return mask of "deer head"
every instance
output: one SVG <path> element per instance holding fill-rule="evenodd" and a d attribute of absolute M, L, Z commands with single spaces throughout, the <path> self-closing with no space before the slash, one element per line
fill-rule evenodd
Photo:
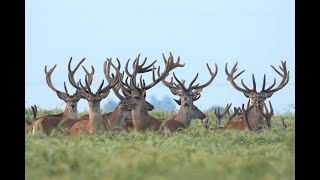
<path fill-rule="evenodd" d="M 188 86 L 188 88 L 186 88 L 185 84 L 185 80 L 180 81 L 176 76 L 174 72 L 170 82 L 166 81 L 165 82 L 165 77 L 162 81 L 162 82 L 165 86 L 169 88 L 172 93 L 173 94 L 179 96 L 179 100 L 174 99 L 177 104 L 181 106 L 180 107 L 179 115 L 182 116 L 181 118 L 186 120 L 183 123 L 188 127 L 190 124 L 191 119 L 196 118 L 202 119 L 206 118 L 206 115 L 201 112 L 193 103 L 194 101 L 198 100 L 201 96 L 201 94 L 200 94 L 204 87 L 208 86 L 214 79 L 217 74 L 218 68 L 216 63 L 215 65 L 215 69 L 216 67 L 215 73 L 212 72 L 208 64 L 207 63 L 207 67 L 209 72 L 211 76 L 208 82 L 202 85 L 197 84 L 193 85 L 197 79 L 199 74 L 198 73 Z M 175 79 L 177 83 L 173 83 L 173 78 Z"/>
<path fill-rule="evenodd" d="M 116 77 L 112 79 L 108 85 L 103 88 L 104 80 L 103 80 L 95 94 L 92 92 L 90 86 L 90 85 L 87 74 L 85 77 L 85 82 L 86 86 L 83 86 L 81 79 L 79 80 L 80 84 L 80 86 L 76 83 L 75 82 L 74 78 L 74 74 L 81 64 L 85 59 L 84 57 L 78 64 L 74 70 L 71 70 L 71 65 L 72 59 L 71 57 L 68 66 L 68 74 L 69 80 L 72 86 L 76 88 L 80 92 L 81 97 L 87 100 L 89 105 L 90 111 L 96 112 L 100 112 L 100 101 L 108 96 L 110 92 L 110 89 L 115 86 L 118 82 L 118 76 L 119 72 L 117 70 Z M 88 72 L 84 66 L 82 66 L 83 70 L 88 74 L 87 72 Z M 93 72 L 94 72 L 94 68 L 95 67 L 91 66 Z"/>
<path fill-rule="evenodd" d="M 127 105 L 129 109 L 134 109 L 140 112 L 144 111 L 144 107 L 152 105 L 145 100 L 146 95 L 146 91 L 154 86 L 167 76 L 168 73 L 175 68 L 180 67 L 184 67 L 185 64 L 179 64 L 180 60 L 180 57 L 178 57 L 177 62 L 174 63 L 173 57 L 171 53 L 170 52 L 170 56 L 167 61 L 163 53 L 163 59 L 165 64 L 165 68 L 163 72 L 160 74 L 160 65 L 157 72 L 158 76 L 156 79 L 155 74 L 155 69 L 154 65 L 156 61 L 156 60 L 148 66 L 147 67 L 143 67 L 146 62 L 147 58 L 145 58 L 144 62 L 140 65 L 139 66 L 139 61 L 140 53 L 133 63 L 133 73 L 128 72 L 128 64 L 130 60 L 131 59 L 128 60 L 125 69 L 127 76 L 126 81 L 121 83 L 121 88 L 124 94 L 127 94 L 128 97 L 130 96 L 130 98 L 125 99 L 130 105 L 131 106 Z M 142 74 L 140 77 L 140 85 L 136 83 L 136 77 L 138 73 L 150 72 L 148 71 L 152 71 L 152 78 L 153 82 L 148 85 L 146 85 L 144 80 L 142 78 Z M 128 82 L 128 78 L 130 78 L 130 83 Z M 150 69 L 151 65 L 153 67 Z"/>
<path fill-rule="evenodd" d="M 112 88 L 113 91 L 116 96 L 120 99 L 119 106 L 120 110 L 128 116 L 128 117 L 131 116 L 131 110 L 127 108 L 127 106 L 123 101 L 127 98 L 128 100 L 131 96 L 135 96 L 136 98 L 140 96 L 144 98 L 145 100 L 145 94 L 146 93 L 142 94 L 142 91 L 137 90 L 133 90 L 125 87 L 123 82 L 124 72 L 120 73 L 119 74 L 119 83 Z M 118 58 L 117 59 L 118 66 L 116 68 L 112 62 L 112 58 L 107 58 L 107 60 L 104 65 L 104 73 L 106 78 L 109 84 L 114 78 L 115 78 L 113 74 L 110 77 L 110 68 L 111 66 L 119 72 L 121 67 L 120 62 Z M 145 64 L 145 60 L 144 63 L 138 68 L 142 68 L 141 69 L 138 73 L 142 73 L 150 71 L 149 67 L 155 63 L 155 61 L 150 65 L 147 67 L 143 68 L 141 67 Z M 148 111 L 150 111 L 154 109 L 153 105 L 146 101 L 145 106 Z M 122 95 L 120 94 L 119 90 L 122 90 Z M 129 61 L 128 59 L 127 66 Z"/>
<path fill-rule="evenodd" d="M 282 73 L 281 73 L 275 68 L 271 65 L 271 66 L 282 78 L 282 80 L 279 85 L 275 88 L 272 87 L 274 87 L 276 83 L 276 79 L 274 79 L 274 81 L 272 85 L 266 89 L 265 87 L 266 81 L 266 75 L 264 74 L 262 89 L 259 93 L 256 89 L 256 84 L 254 76 L 254 74 L 252 74 L 253 84 L 253 88 L 251 89 L 247 87 L 244 83 L 242 78 L 241 81 L 242 85 L 244 88 L 239 87 L 235 82 L 234 80 L 242 74 L 245 70 L 242 71 L 236 75 L 233 74 L 237 71 L 236 65 L 237 67 L 237 63 L 235 64 L 230 73 L 228 72 L 227 63 L 225 67 L 225 71 L 227 75 L 228 79 L 233 87 L 239 91 L 244 93 L 244 95 L 248 98 L 250 98 L 253 104 L 257 104 L 257 106 L 253 106 L 249 112 L 248 113 L 248 118 L 250 125 L 253 129 L 254 131 L 258 131 L 261 130 L 264 125 L 265 121 L 263 119 L 263 115 L 260 111 L 263 107 L 263 103 L 265 100 L 273 95 L 273 93 L 283 88 L 289 81 L 289 72 L 286 67 L 286 61 L 282 62 L 282 66 L 279 66 Z"/>
<path fill-rule="evenodd" d="M 242 84 L 244 88 L 239 87 L 235 82 L 234 80 L 242 74 L 245 70 L 241 71 L 241 72 L 234 76 L 234 74 L 237 70 L 237 63 L 236 63 L 229 74 L 228 69 L 227 67 L 228 63 L 226 63 L 225 68 L 225 73 L 226 71 L 228 81 L 230 81 L 231 85 L 237 90 L 244 93 L 244 95 L 252 100 L 252 102 L 258 104 L 261 109 L 263 103 L 265 100 L 273 95 L 273 93 L 283 88 L 289 81 L 289 71 L 287 71 L 286 65 L 286 61 L 281 61 L 283 67 L 279 66 L 282 73 L 279 72 L 275 67 L 271 65 L 271 66 L 282 78 L 282 80 L 278 86 L 279 87 L 273 88 L 274 87 L 276 83 L 276 79 L 274 77 L 274 81 L 272 85 L 266 89 L 265 90 L 266 79 L 266 75 L 264 74 L 262 89 L 260 92 L 257 92 L 256 87 L 256 83 L 255 78 L 253 73 L 252 75 L 253 85 L 252 89 L 248 88 L 244 83 L 242 78 L 241 80 L 241 84 Z"/>
<path fill-rule="evenodd" d="M 80 93 L 81 94 L 78 90 L 72 95 L 69 94 L 66 85 L 65 81 L 64 84 L 64 86 L 65 92 L 62 92 L 56 89 L 53 85 L 51 80 L 51 76 L 57 65 L 56 65 L 48 71 L 47 70 L 47 65 L 46 65 L 44 70 L 46 75 L 46 81 L 48 86 L 55 92 L 56 92 L 57 96 L 66 103 L 66 109 L 64 109 L 68 111 L 72 114 L 76 114 L 76 116 L 77 116 L 77 104 L 81 97 Z M 89 86 L 92 82 L 92 77 L 94 73 L 94 69 L 91 73 L 86 72 L 89 80 L 88 81 Z M 72 117 L 74 118 L 78 118 L 76 117 Z"/>

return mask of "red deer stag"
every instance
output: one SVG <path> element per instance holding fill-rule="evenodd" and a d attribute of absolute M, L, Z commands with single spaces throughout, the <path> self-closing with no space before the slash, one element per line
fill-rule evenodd
<path fill-rule="evenodd" d="M 197 119 L 202 119 L 206 118 L 206 115 L 199 110 L 198 107 L 193 104 L 194 101 L 198 100 L 201 96 L 200 92 L 202 91 L 204 87 L 208 86 L 214 79 L 217 74 L 218 70 L 217 64 L 215 64 L 215 69 L 216 67 L 214 74 L 211 70 L 208 64 L 207 63 L 207 67 L 211 77 L 210 78 L 208 82 L 202 85 L 197 84 L 193 86 L 193 85 L 197 79 L 199 74 L 198 73 L 188 86 L 188 88 L 186 88 L 185 84 L 185 80 L 180 81 L 176 76 L 174 72 L 172 79 L 171 77 L 171 82 L 169 82 L 165 81 L 165 77 L 162 81 L 162 82 L 165 86 L 169 88 L 172 93 L 173 94 L 179 96 L 179 100 L 174 99 L 176 103 L 181 106 L 180 107 L 179 112 L 173 117 L 169 119 L 166 123 L 167 125 L 172 124 L 176 124 L 175 120 L 181 123 L 182 123 L 184 128 L 189 128 L 192 119 L 199 118 Z M 170 129 L 170 131 L 177 131 L 176 127 L 172 126 L 167 126 L 174 129 Z M 173 80 L 173 76 L 174 78 L 178 84 L 174 83 Z"/>
<path fill-rule="evenodd" d="M 108 96 L 110 92 L 110 89 L 115 86 L 118 82 L 119 81 L 118 76 L 119 72 L 117 70 L 115 78 L 110 81 L 107 86 L 103 87 L 104 81 L 104 79 L 96 92 L 97 93 L 92 93 L 89 82 L 86 75 L 85 80 L 86 87 L 82 85 L 81 80 L 81 78 L 79 82 L 80 82 L 80 86 L 78 86 L 74 79 L 74 75 L 77 70 L 83 61 L 80 61 L 73 71 L 72 69 L 71 71 L 71 65 L 72 59 L 70 59 L 68 66 L 68 75 L 71 85 L 81 92 L 80 95 L 85 99 L 88 101 L 89 109 L 89 119 L 84 119 L 74 124 L 70 130 L 70 134 L 73 135 L 79 135 L 83 134 L 87 132 L 100 131 L 105 131 L 109 129 L 108 123 L 103 123 L 104 120 L 101 114 L 100 107 L 100 101 Z M 83 65 L 82 67 L 86 73 L 87 71 L 86 69 Z"/>
<path fill-rule="evenodd" d="M 112 89 L 114 93 L 120 100 L 119 104 L 117 106 L 114 111 L 110 113 L 106 116 L 103 118 L 108 122 L 111 129 L 118 128 L 122 129 L 124 128 L 127 130 L 132 129 L 133 127 L 131 111 L 124 105 L 120 102 L 123 100 L 127 97 L 131 96 L 132 92 L 130 89 L 126 89 L 121 83 L 116 84 Z M 117 57 L 118 67 L 116 67 L 111 63 L 112 59 L 107 59 L 109 63 L 104 65 L 104 73 L 108 83 L 112 83 L 111 82 L 114 77 L 110 77 L 110 65 L 111 65 L 120 72 L 120 62 Z M 153 105 L 146 101 L 146 108 L 149 112 L 150 111 L 154 109 Z M 119 81 L 123 82 L 124 72 L 119 74 Z M 119 90 L 122 89 L 123 95 L 119 94 Z M 145 71 L 141 71 L 137 73 L 142 73 Z"/>
<path fill-rule="evenodd" d="M 272 68 L 282 77 L 282 81 L 280 83 L 277 88 L 271 89 L 275 86 L 276 82 L 275 78 L 273 83 L 269 88 L 265 89 L 266 81 L 266 75 L 264 74 L 262 89 L 259 93 L 256 89 L 256 84 L 254 76 L 254 74 L 252 74 L 253 84 L 253 88 L 251 89 L 246 86 L 241 78 L 241 82 L 244 88 L 239 87 L 235 82 L 235 79 L 241 75 L 245 70 L 242 71 L 236 75 L 233 74 L 237 71 L 237 62 L 234 66 L 231 71 L 232 72 L 228 72 L 228 68 L 227 67 L 228 63 L 226 63 L 225 67 L 225 71 L 227 75 L 228 79 L 228 80 L 235 89 L 241 92 L 243 92 L 246 97 L 251 99 L 253 103 L 258 105 L 259 106 L 254 106 L 248 113 L 248 118 L 250 126 L 251 128 L 252 126 L 253 131 L 257 131 L 261 130 L 264 125 L 265 127 L 264 119 L 263 115 L 261 113 L 258 109 L 258 108 L 262 109 L 263 103 L 265 100 L 273 95 L 273 93 L 283 88 L 289 81 L 289 72 L 286 67 L 286 62 L 284 61 L 285 62 L 281 62 L 283 67 L 279 66 L 282 73 L 280 72 L 275 68 L 271 65 Z"/>
<path fill-rule="evenodd" d="M 133 72 L 132 74 L 128 72 L 128 61 L 126 65 L 126 73 L 128 76 L 124 84 L 122 81 L 123 86 L 130 90 L 132 92 L 131 96 L 126 98 L 122 101 L 127 104 L 129 111 L 131 108 L 132 114 L 132 118 L 134 129 L 134 131 L 157 130 L 159 130 L 162 124 L 167 121 L 160 120 L 153 117 L 148 114 L 148 110 L 146 108 L 147 104 L 145 100 L 146 91 L 154 86 L 167 76 L 168 73 L 175 68 L 180 67 L 184 67 L 184 64 L 179 64 L 180 60 L 179 56 L 175 64 L 172 55 L 170 52 L 170 56 L 167 61 L 164 55 L 162 53 L 165 64 L 165 68 L 161 75 L 160 72 L 160 67 L 158 67 L 157 78 L 155 76 L 155 69 L 153 65 L 152 72 L 152 77 L 153 83 L 146 85 L 144 80 L 140 76 L 140 87 L 136 82 L 136 76 L 138 72 L 142 69 L 146 69 L 147 68 L 142 68 L 145 62 L 145 61 L 139 66 L 139 55 L 133 64 Z M 176 122 L 175 126 L 179 126 L 183 128 L 185 126 L 181 122 L 175 121 Z M 163 124 L 170 130 L 169 124 Z M 130 85 L 128 82 L 128 77 L 130 77 Z"/>
<path fill-rule="evenodd" d="M 207 117 L 204 121 L 202 120 L 201 120 L 203 127 L 208 130 L 211 129 L 209 130 L 218 129 L 223 129 L 222 122 L 223 117 L 227 114 L 230 116 L 230 114 L 229 110 L 232 105 L 232 103 L 228 104 L 227 105 L 221 115 L 220 110 L 220 108 L 214 110 L 214 112 L 216 116 L 216 124 L 217 128 L 210 128 L 210 123 L 208 118 Z M 237 110 L 235 107 L 235 111 Z"/>
<path fill-rule="evenodd" d="M 215 109 L 215 113 L 217 117 L 217 123 L 218 127 L 214 128 L 210 128 L 210 123 L 208 119 L 207 119 L 201 124 L 208 130 L 214 130 L 231 129 L 244 130 L 247 128 L 249 129 L 246 124 L 244 119 L 242 110 L 243 109 L 234 107 L 234 113 L 231 115 L 230 116 L 229 110 L 232 104 L 231 102 L 230 106 L 228 103 L 223 113 L 221 115 L 218 109 L 218 114 L 216 110 Z M 222 120 L 223 118 L 227 113 L 229 116 L 227 121 L 223 127 L 222 125 Z M 253 109 L 253 105 L 250 106 L 250 101 L 249 99 L 247 106 L 247 110 L 245 111 L 251 110 L 252 107 Z M 236 121 L 231 121 L 236 117 L 237 117 Z"/>
<path fill-rule="evenodd" d="M 54 87 L 51 81 L 51 76 L 53 72 L 57 65 L 56 65 L 48 71 L 47 70 L 47 66 L 45 66 L 46 81 L 48 85 L 53 91 L 57 93 L 57 95 L 61 100 L 65 101 L 66 105 L 64 112 L 56 115 L 48 115 L 37 119 L 33 124 L 32 129 L 32 133 L 34 134 L 42 129 L 43 132 L 48 136 L 50 135 L 52 131 L 58 127 L 58 126 L 64 129 L 70 129 L 72 125 L 76 123 L 78 118 L 77 104 L 78 102 L 81 98 L 80 94 L 82 93 L 77 90 L 73 95 L 69 95 L 66 85 L 65 81 L 64 84 L 65 93 L 58 90 Z M 88 77 L 88 84 L 90 85 L 92 82 L 92 78 L 94 73 L 94 69 L 92 67 L 92 72 L 90 73 L 86 71 L 86 77 Z M 84 58 L 83 58 L 82 62 L 86 59 Z"/>

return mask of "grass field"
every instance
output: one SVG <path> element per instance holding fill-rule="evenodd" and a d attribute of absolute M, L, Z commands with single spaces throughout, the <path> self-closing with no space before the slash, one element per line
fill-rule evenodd
<path fill-rule="evenodd" d="M 40 180 L 53 179 L 87 180 L 96 179 L 152 179 L 156 180 L 169 179 L 194 179 L 199 180 L 203 179 L 244 180 L 256 179 L 263 180 L 269 179 L 282 180 L 295 180 L 295 116 L 283 116 L 287 125 L 287 129 L 282 129 L 281 116 L 272 117 L 272 129 L 263 131 L 257 134 L 247 131 L 239 132 L 234 130 L 218 131 L 206 131 L 201 126 L 199 120 L 193 120 L 191 128 L 182 132 L 171 134 L 167 132 L 151 132 L 141 133 L 111 132 L 103 134 L 94 134 L 78 137 L 68 137 L 55 133 L 48 138 L 40 134 L 31 137 L 26 126 L 25 147 L 25 176 L 27 180 L 42 179 Z M 157 111 L 150 113 L 156 117 L 162 118 L 171 116 L 173 112 L 164 112 Z M 213 124 L 214 120 L 213 113 L 206 113 Z M 31 116 L 30 109 L 26 109 L 26 117 Z M 39 112 L 40 116 L 48 112 Z"/>

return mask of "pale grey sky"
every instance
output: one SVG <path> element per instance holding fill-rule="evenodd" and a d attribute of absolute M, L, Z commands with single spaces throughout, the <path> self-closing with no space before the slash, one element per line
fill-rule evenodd
<path fill-rule="evenodd" d="M 277 112 L 282 112 L 291 104 L 295 104 L 295 40 L 294 1 L 286 0 L 279 1 L 275 0 L 246 0 L 238 1 L 234 0 L 208 1 L 171 1 L 167 0 L 155 1 L 140 0 L 134 1 L 98 1 L 70 0 L 66 1 L 58 0 L 54 1 L 44 0 L 26 0 L 26 77 L 26 87 L 25 96 L 28 106 L 35 104 L 43 108 L 64 108 L 64 104 L 47 85 L 45 79 L 44 68 L 46 64 L 50 68 L 57 64 L 57 68 L 52 76 L 53 84 L 59 89 L 63 90 L 63 82 L 67 80 L 67 66 L 70 56 L 74 59 L 73 66 L 85 56 L 86 60 L 83 64 L 87 67 L 93 65 L 96 70 L 92 89 L 96 90 L 104 77 L 102 66 L 107 57 L 120 59 L 123 67 L 128 58 L 133 59 L 141 52 L 141 58 L 148 57 L 148 63 L 157 58 L 157 64 L 163 68 L 162 53 L 168 55 L 171 51 L 174 57 L 181 56 L 181 63 L 186 63 L 186 67 L 173 70 L 178 77 L 186 79 L 187 85 L 199 71 L 199 77 L 197 82 L 203 83 L 208 80 L 209 74 L 205 65 L 208 61 L 213 70 L 216 62 L 219 68 L 217 77 L 210 85 L 202 91 L 202 97 L 194 103 L 201 109 L 206 109 L 214 105 L 224 106 L 228 103 L 238 106 L 247 102 L 247 98 L 240 92 L 234 89 L 226 79 L 224 69 L 225 63 L 229 63 L 229 69 L 237 61 L 239 71 L 246 68 L 246 72 L 242 76 L 246 84 L 252 87 L 251 73 L 255 73 L 258 89 L 261 88 L 263 74 L 267 74 L 267 84 L 270 84 L 276 77 L 279 84 L 280 80 L 279 74 L 273 71 L 270 65 L 277 67 L 281 64 L 281 60 L 287 60 L 287 67 L 290 72 L 290 82 L 281 90 L 275 93 L 270 99 Z M 148 97 L 154 95 L 160 98 L 165 95 L 175 98 L 168 89 L 160 83 L 148 91 Z M 80 99 L 79 106 L 80 111 L 87 107 L 87 102 Z M 110 99 L 118 100 L 111 92 L 109 96 L 102 101 L 102 105 Z M 83 72 L 80 68 L 75 77 L 83 79 Z M 70 84 L 67 84 L 70 93 L 75 91 Z"/>

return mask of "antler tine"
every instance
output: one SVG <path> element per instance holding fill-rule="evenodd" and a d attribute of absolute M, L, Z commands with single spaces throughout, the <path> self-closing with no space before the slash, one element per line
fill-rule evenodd
<path fill-rule="evenodd" d="M 266 90 L 265 89 L 266 79 L 266 74 L 264 74 L 263 80 L 262 91 Z"/>
<path fill-rule="evenodd" d="M 125 70 L 125 71 L 128 77 L 132 77 L 132 73 L 131 75 L 128 70 L 128 66 L 130 59 L 130 57 L 126 63 Z"/>
<path fill-rule="evenodd" d="M 164 54 L 165 53 L 162 53 L 163 59 L 165 64 L 167 64 L 167 60 Z M 170 58 L 170 57 L 169 56 L 169 58 Z"/>
<path fill-rule="evenodd" d="M 104 73 L 108 83 L 110 83 L 112 80 L 110 76 L 110 67 L 112 66 L 116 71 L 116 72 L 120 73 L 117 75 L 121 76 L 119 77 L 122 81 L 123 75 L 121 75 L 120 71 L 120 67 L 121 67 L 119 59 L 117 58 L 118 67 L 115 66 L 112 62 L 112 58 L 108 59 L 110 58 L 107 58 L 107 61 L 104 62 Z"/>
<path fill-rule="evenodd" d="M 228 69 L 228 63 L 226 63 L 225 68 L 225 72 L 227 75 L 227 80 L 230 81 L 231 85 L 237 90 L 241 92 L 246 93 L 248 92 L 248 90 L 241 88 L 234 82 L 235 79 L 242 74 L 245 70 L 242 71 L 234 77 L 233 78 L 233 74 L 237 71 L 237 67 L 236 69 L 238 62 L 236 62 L 236 63 L 229 74 Z"/>
<path fill-rule="evenodd" d="M 88 72 L 86 68 L 82 65 L 82 67 L 86 74 L 87 77 L 88 75 L 88 85 L 90 86 L 91 85 L 93 80 L 93 76 L 95 72 L 95 70 L 93 66 L 91 64 L 91 73 Z"/>
<path fill-rule="evenodd" d="M 273 89 L 272 88 L 275 84 L 275 83 L 270 87 L 266 90 L 264 91 L 269 92 L 275 92 L 283 88 L 289 81 L 289 71 L 287 71 L 286 65 L 286 61 L 281 61 L 282 66 L 283 67 L 279 66 L 281 71 L 284 73 L 283 74 L 281 73 L 272 65 L 271 66 L 276 72 L 278 74 L 282 77 L 282 81 L 280 83 L 277 88 Z"/>
<path fill-rule="evenodd" d="M 261 91 L 266 91 L 267 92 L 271 90 L 269 89 L 271 89 L 275 86 L 276 82 L 276 79 L 274 77 L 274 82 L 273 83 L 270 87 L 265 90 L 264 89 Z"/>
<path fill-rule="evenodd" d="M 222 117 L 226 115 L 226 114 L 229 110 L 232 104 L 231 102 L 230 106 L 228 103 L 227 105 L 222 113 Z"/>
<path fill-rule="evenodd" d="M 52 83 L 51 78 L 52 73 L 56 67 L 57 66 L 55 63 L 54 67 L 49 70 L 49 72 L 47 72 L 47 65 L 45 65 L 45 68 L 44 71 L 45 69 L 46 79 L 47 84 L 53 91 L 58 92 L 62 93 L 54 87 Z"/>
<path fill-rule="evenodd" d="M 181 88 L 185 91 L 187 91 L 186 86 L 185 88 L 184 83 L 181 82 L 176 76 L 174 72 L 173 73 L 174 79 L 177 81 Z M 177 86 L 177 85 L 176 84 L 176 86 Z"/>
<path fill-rule="evenodd" d="M 179 87 L 175 85 L 174 86 L 173 77 L 171 77 L 171 81 L 169 82 L 164 79 L 169 75 L 169 72 L 167 76 L 163 78 L 162 82 L 165 86 L 169 88 L 172 93 L 172 94 L 177 95 L 179 94 L 180 88 L 181 87 Z"/>
<path fill-rule="evenodd" d="M 246 106 L 247 110 L 250 106 L 250 98 L 249 97 L 247 104 L 247 108 Z"/>
<path fill-rule="evenodd" d="M 254 74 L 252 74 L 253 84 L 253 91 L 256 91 L 256 83 L 255 79 Z"/>
<path fill-rule="evenodd" d="M 198 100 L 201 96 L 201 94 L 195 94 L 192 98 L 193 102 L 194 101 Z"/>
<path fill-rule="evenodd" d="M 115 77 L 111 79 L 111 80 L 106 87 L 102 88 L 102 87 L 104 83 L 104 79 L 102 82 L 97 92 L 97 93 L 101 94 L 106 92 L 110 90 L 112 88 L 119 83 L 119 78 L 120 74 L 119 69 L 116 68 L 111 62 L 110 60 L 111 65 L 113 66 L 116 71 L 116 73 Z"/>
<path fill-rule="evenodd" d="M 64 84 L 65 93 L 68 95 L 68 92 L 65 81 Z"/>
<path fill-rule="evenodd" d="M 85 87 L 82 85 L 82 83 L 81 83 L 81 79 L 79 80 L 79 82 L 83 92 L 85 92 L 86 94 L 90 93 L 91 94 L 91 88 L 89 86 L 88 87 Z M 85 80 L 86 82 L 88 82 Z M 86 79 L 86 78 L 85 78 Z M 88 90 L 87 90 L 88 89 Z"/>
<path fill-rule="evenodd" d="M 207 64 L 207 68 L 211 76 L 211 77 L 208 82 L 204 84 L 199 86 L 200 85 L 193 86 L 192 89 L 198 89 L 203 88 L 207 86 L 213 81 L 216 76 L 218 71 L 218 67 L 216 63 L 215 64 L 215 73 L 212 72 L 207 62 L 206 66 Z"/>
<path fill-rule="evenodd" d="M 77 84 L 74 79 L 74 74 L 77 70 L 81 64 L 86 59 L 84 58 L 82 59 L 75 68 L 74 70 L 71 70 L 71 67 L 72 57 L 71 57 L 68 64 L 68 78 L 71 85 L 77 89 L 81 91 L 88 92 L 84 89 L 83 89 L 77 85 Z M 81 86 L 81 81 L 80 84 Z"/>
<path fill-rule="evenodd" d="M 32 112 L 33 112 L 33 116 L 34 120 L 36 119 L 37 111 L 37 106 L 35 105 L 33 106 L 31 106 Z"/>
<path fill-rule="evenodd" d="M 245 111 L 244 104 L 242 104 L 242 112 L 245 124 L 246 124 L 247 128 L 251 131 L 253 131 L 253 129 L 250 124 L 248 118 L 248 109 L 246 110 Z"/>
<path fill-rule="evenodd" d="M 197 80 L 199 73 L 197 73 L 195 77 L 191 82 L 188 88 L 188 90 L 192 89 L 192 87 L 193 83 Z"/>
<path fill-rule="evenodd" d="M 243 79 L 241 79 L 241 83 L 243 86 L 247 91 L 251 91 L 251 89 L 249 88 L 244 84 Z"/>
<path fill-rule="evenodd" d="M 110 68 L 112 64 L 113 68 L 118 70 L 119 71 L 120 71 L 121 66 L 120 62 L 118 58 L 115 59 L 117 59 L 118 67 L 115 67 L 113 63 L 112 62 L 112 58 L 107 58 L 107 61 L 104 62 L 104 73 L 108 83 L 111 83 L 112 81 L 112 79 L 116 78 L 114 77 L 110 77 Z M 121 87 L 121 82 L 119 82 L 116 87 L 115 85 L 112 89 L 115 95 L 121 100 L 123 100 L 125 97 L 121 95 L 120 95 L 119 91 Z M 119 81 L 122 81 L 123 79 L 124 71 L 123 74 L 119 72 L 119 76 Z M 101 92 L 101 89 L 100 90 Z"/>

